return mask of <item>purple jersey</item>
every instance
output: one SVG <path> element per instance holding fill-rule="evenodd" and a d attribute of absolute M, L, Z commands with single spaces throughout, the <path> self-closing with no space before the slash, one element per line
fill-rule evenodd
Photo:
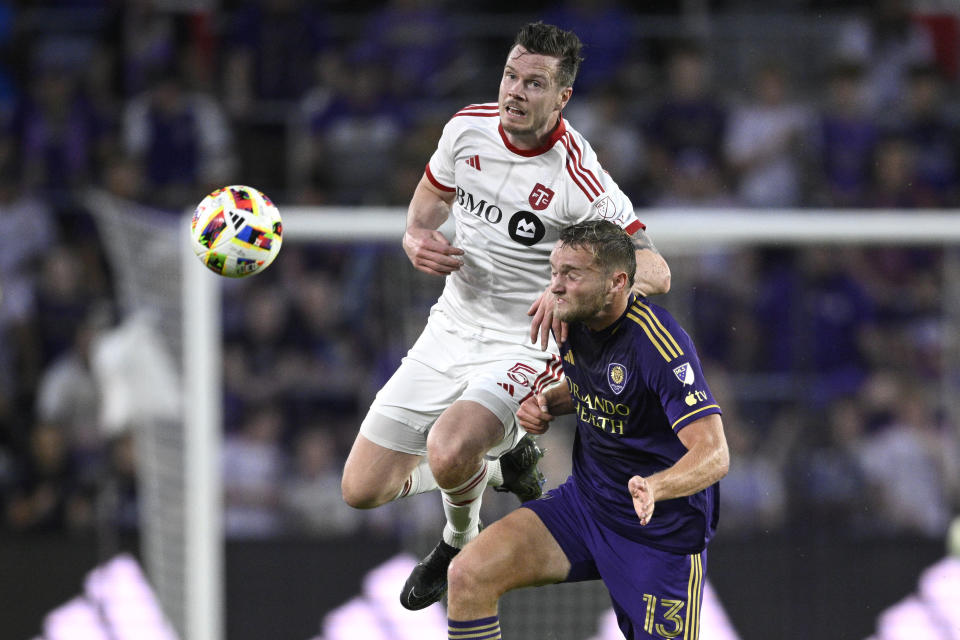
<path fill-rule="evenodd" d="M 573 475 L 585 503 L 595 518 L 624 536 L 657 548 L 678 553 L 697 553 L 704 548 L 717 527 L 719 493 L 717 483 L 691 496 L 657 502 L 652 520 L 641 527 L 626 484 L 633 475 L 647 476 L 674 465 L 687 451 L 676 432 L 695 420 L 721 411 L 704 379 L 697 354 L 689 336 L 666 310 L 634 296 L 622 317 L 601 332 L 593 332 L 580 323 L 571 323 L 567 342 L 561 346 L 564 370 L 573 399 L 577 425 L 573 456 Z"/>

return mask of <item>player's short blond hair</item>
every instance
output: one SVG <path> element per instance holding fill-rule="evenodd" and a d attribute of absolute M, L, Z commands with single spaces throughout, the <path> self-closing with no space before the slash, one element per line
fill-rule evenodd
<path fill-rule="evenodd" d="M 596 263 L 606 275 L 622 269 L 627 274 L 629 285 L 633 286 L 636 267 L 636 254 L 632 239 L 621 227 L 607 220 L 590 220 L 565 227 L 560 232 L 558 243 L 576 249 L 585 249 L 591 252 Z"/>

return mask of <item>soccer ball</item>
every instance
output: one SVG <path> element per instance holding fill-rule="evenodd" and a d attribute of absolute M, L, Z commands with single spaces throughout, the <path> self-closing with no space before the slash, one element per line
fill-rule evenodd
<path fill-rule="evenodd" d="M 268 197 L 257 189 L 241 185 L 231 185 L 214 191 L 202 200 L 193 213 L 190 232 L 194 251 L 203 264 L 219 275 L 234 278 L 245 277 L 261 271 L 268 267 L 276 257 L 281 247 L 282 237 L 282 221 L 278 209 Z"/>

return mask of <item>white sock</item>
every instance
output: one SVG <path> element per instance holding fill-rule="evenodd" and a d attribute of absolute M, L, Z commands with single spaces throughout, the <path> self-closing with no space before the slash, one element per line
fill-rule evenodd
<path fill-rule="evenodd" d="M 503 485 L 503 475 L 502 475 L 500 459 L 499 458 L 488 462 L 489 471 L 488 472 L 487 485 L 495 487 Z"/>
<path fill-rule="evenodd" d="M 426 458 L 425 457 L 413 471 L 406 481 L 398 494 L 394 500 L 434 490 L 439 488 L 437 483 L 433 476 Z"/>
<path fill-rule="evenodd" d="M 482 494 L 486 488 L 490 465 L 487 461 L 483 461 L 481 467 L 467 481 L 456 487 L 445 489 L 441 488 L 444 510 L 447 520 L 443 533 L 443 540 L 450 545 L 460 549 L 479 534 L 479 516 Z"/>

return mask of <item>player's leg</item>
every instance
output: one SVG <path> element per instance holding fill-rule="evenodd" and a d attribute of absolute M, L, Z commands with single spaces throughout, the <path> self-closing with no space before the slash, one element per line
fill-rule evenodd
<path fill-rule="evenodd" d="M 459 485 L 472 478 L 482 465 L 484 454 L 503 439 L 504 427 L 502 420 L 485 406 L 469 400 L 458 400 L 443 412 L 429 432 L 427 440 L 427 458 L 439 486 L 448 488 Z"/>
<path fill-rule="evenodd" d="M 549 530 L 534 511 L 521 507 L 488 527 L 452 561 L 449 570 L 448 617 L 454 621 L 474 620 L 496 615 L 498 599 L 505 593 L 513 589 L 561 582 L 569 575 L 571 564 L 564 552 Z"/>
<path fill-rule="evenodd" d="M 540 497 L 544 477 L 536 467 L 542 452 L 517 424 L 515 416 L 520 401 L 530 390 L 552 382 L 559 369 L 559 360 L 539 351 L 519 352 L 514 344 L 485 344 L 485 360 L 464 367 L 467 386 L 460 399 L 442 414 L 431 430 L 428 440 L 428 461 L 443 493 L 443 506 L 447 520 L 442 539 L 426 558 L 417 565 L 401 591 L 401 603 L 408 609 L 420 609 L 438 601 L 446 590 L 447 565 L 457 552 L 479 534 L 479 515 L 484 486 L 502 486 L 516 494 L 522 502 Z"/>
<path fill-rule="evenodd" d="M 484 406 L 473 401 L 459 400 L 443 413 L 431 429 L 427 441 L 427 458 L 442 493 L 443 507 L 447 520 L 440 543 L 414 569 L 401 590 L 400 600 L 403 606 L 416 611 L 439 601 L 446 589 L 446 578 L 449 562 L 465 545 L 479 534 L 479 513 L 482 495 L 494 470 L 491 461 L 485 460 L 485 453 L 503 440 L 504 427 L 502 418 Z"/>
<path fill-rule="evenodd" d="M 486 347 L 490 360 L 467 367 L 467 386 L 456 403 L 445 411 L 432 430 L 428 442 L 428 458 L 439 485 L 449 489 L 457 481 L 466 482 L 471 479 L 469 472 L 479 467 L 483 459 L 477 453 L 484 454 L 493 472 L 489 475 L 487 484 L 498 490 L 514 492 L 521 503 L 538 498 L 542 494 L 543 476 L 536 467 L 543 453 L 533 438 L 525 433 L 516 421 L 516 413 L 523 398 L 557 381 L 561 370 L 559 358 L 536 350 L 518 350 L 513 343 L 495 343 Z M 471 431 L 475 420 L 477 433 L 483 434 L 482 447 L 493 441 L 489 449 L 482 451 L 469 445 L 470 436 L 464 434 L 464 424 Z M 453 476 L 446 478 L 446 470 L 450 470 Z M 489 437 L 499 433 L 499 440 Z"/>
<path fill-rule="evenodd" d="M 366 509 L 377 507 L 393 500 L 439 489 L 426 456 L 394 449 L 397 445 L 381 438 L 376 438 L 375 433 L 389 433 L 398 434 L 411 431 L 407 425 L 372 412 L 354 442 L 344 467 L 342 479 L 342 493 L 344 501 L 355 508 Z M 522 501 L 535 498 L 534 491 L 539 491 L 543 478 L 536 470 L 536 464 L 543 453 L 532 438 L 527 438 L 500 459 L 489 460 L 485 486 L 492 486 L 499 491 L 513 491 Z M 407 440 L 414 441 L 418 435 L 412 432 L 407 434 Z M 505 468 L 501 473 L 501 462 Z"/>
<path fill-rule="evenodd" d="M 458 397 L 465 385 L 457 383 L 451 370 L 459 358 L 461 338 L 444 327 L 444 318 L 432 315 L 424 330 L 396 371 L 378 392 L 364 420 L 345 465 L 342 481 L 342 494 L 347 503 L 358 508 L 372 508 L 401 497 L 431 490 L 437 488 L 425 458 L 427 450 L 427 433 L 434 422 Z"/>
<path fill-rule="evenodd" d="M 484 406 L 470 400 L 459 400 L 443 413 L 430 431 L 427 444 L 428 451 L 427 456 L 431 470 L 442 492 L 444 509 L 447 520 L 443 534 L 443 541 L 456 548 L 462 548 L 479 533 L 479 513 L 482 494 L 486 487 L 491 470 L 491 462 L 485 459 L 485 453 L 503 440 L 504 428 L 502 419 Z"/>
<path fill-rule="evenodd" d="M 532 501 L 491 526 L 457 556 L 449 569 L 449 638 L 460 640 L 467 638 L 499 638 L 499 620 L 497 616 L 497 604 L 503 593 L 513 589 L 565 581 L 594 580 L 600 578 L 590 547 L 590 518 L 580 501 L 578 492 L 571 479 L 550 491 L 549 498 Z"/>
<path fill-rule="evenodd" d="M 411 484 L 422 479 L 432 488 L 436 488 L 436 484 L 426 469 L 427 478 L 422 478 L 423 474 L 420 465 L 423 460 L 423 456 L 390 449 L 375 443 L 359 432 L 345 463 L 341 484 L 342 495 L 345 502 L 354 508 L 367 509 L 377 507 L 409 493 Z"/>
<path fill-rule="evenodd" d="M 444 508 L 448 519 L 443 538 L 446 543 L 461 548 L 477 534 L 481 496 L 485 484 L 500 485 L 515 493 L 522 502 L 538 498 L 542 492 L 543 476 L 536 467 L 542 452 L 533 440 L 519 426 L 515 417 L 520 400 L 551 377 L 543 361 L 524 359 L 524 354 L 517 354 L 513 345 L 508 345 L 488 363 L 478 365 L 459 400 L 441 415 L 428 436 L 428 459 L 435 478 L 444 493 Z M 491 478 L 489 458 L 500 461 L 499 478 Z M 529 372 L 537 373 L 539 365 L 541 375 L 528 377 Z"/>

